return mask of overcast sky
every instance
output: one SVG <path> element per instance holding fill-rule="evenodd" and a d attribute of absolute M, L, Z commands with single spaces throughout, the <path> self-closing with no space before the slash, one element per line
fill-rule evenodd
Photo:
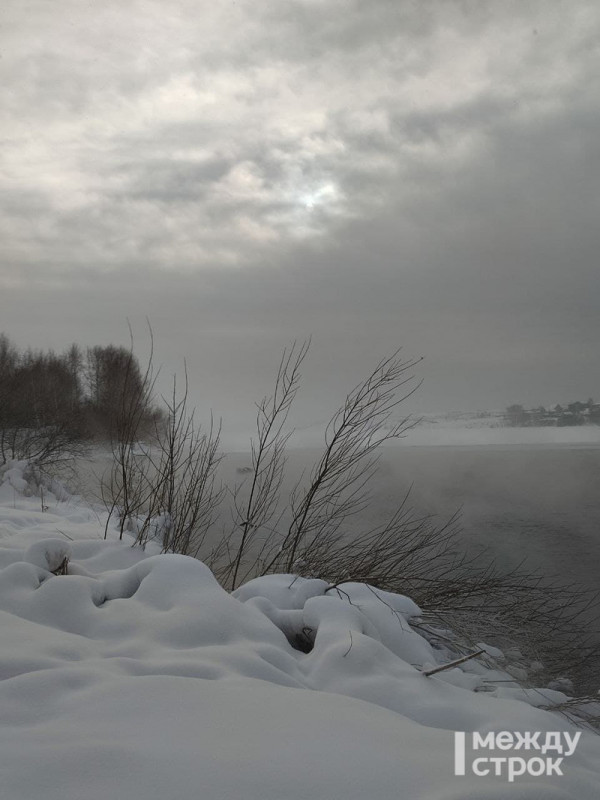
<path fill-rule="evenodd" d="M 127 319 L 131 321 L 142 354 L 147 346 L 144 318 L 150 319 L 164 373 L 173 372 L 187 358 L 195 399 L 235 425 L 268 387 L 282 348 L 295 338 L 313 337 L 304 386 L 304 402 L 312 415 L 325 417 L 375 362 L 402 345 L 407 356 L 425 356 L 417 372 L 424 381 L 413 407 L 425 411 L 505 407 L 510 402 L 547 403 L 600 396 L 600 6 L 596 1 L 422 0 L 101 0 L 4 0 L 0 18 L 0 326 L 18 345 L 63 348 L 74 340 L 84 345 L 128 342 Z"/>

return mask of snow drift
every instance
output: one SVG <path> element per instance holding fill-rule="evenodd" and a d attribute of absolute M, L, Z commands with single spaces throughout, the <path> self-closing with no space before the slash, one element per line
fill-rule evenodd
<path fill-rule="evenodd" d="M 428 800 L 530 798 L 596 799 L 600 786 L 600 738 L 587 731 L 561 777 L 521 777 L 512 785 L 497 777 L 453 776 L 453 731 L 540 731 L 575 730 L 564 717 L 534 707 L 565 697 L 556 691 L 528 692 L 503 681 L 510 677 L 475 660 L 427 679 L 422 670 L 448 659 L 408 624 L 420 611 L 409 598 L 381 592 L 360 584 L 344 584 L 343 591 L 331 590 L 325 582 L 277 575 L 252 580 L 231 595 L 222 589 L 206 565 L 185 556 L 161 555 L 118 541 L 103 541 L 103 520 L 75 499 L 63 503 L 46 494 L 47 512 L 28 491 L 21 464 L 12 464 L 0 474 L 0 709 L 1 795 L 9 800 L 74 800 L 202 798 L 216 799 L 304 800 L 311 797 Z"/>

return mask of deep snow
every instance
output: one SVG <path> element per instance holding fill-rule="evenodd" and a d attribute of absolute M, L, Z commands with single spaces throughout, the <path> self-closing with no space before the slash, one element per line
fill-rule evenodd
<path fill-rule="evenodd" d="M 0 657 L 0 796 L 9 800 L 75 800 L 203 798 L 265 800 L 320 798 L 467 800 L 518 798 L 596 800 L 600 792 L 600 738 L 586 730 L 560 777 L 521 777 L 509 785 L 504 778 L 453 775 L 453 731 L 575 731 L 563 716 L 533 707 L 566 699 L 559 692 L 524 690 L 510 683 L 499 659 L 475 660 L 428 678 L 422 670 L 450 660 L 448 651 L 434 648 L 408 624 L 420 611 L 409 598 L 378 592 L 359 584 L 344 584 L 342 592 L 328 591 L 325 582 L 278 575 L 253 580 L 230 595 L 222 589 L 206 566 L 190 558 L 131 547 L 128 542 L 104 541 L 104 518 L 75 497 L 59 502 L 54 494 L 45 492 L 46 511 L 23 475 L 23 464 L 12 464 L 0 471 L 0 617 L 2 649 Z M 313 646 L 303 653 L 289 643 L 302 635 Z M 66 557 L 68 575 L 52 574 Z"/>

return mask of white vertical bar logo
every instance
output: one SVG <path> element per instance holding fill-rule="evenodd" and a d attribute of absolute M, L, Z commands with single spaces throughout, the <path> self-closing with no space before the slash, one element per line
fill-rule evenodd
<path fill-rule="evenodd" d="M 455 732 L 454 735 L 455 742 L 454 761 L 454 774 L 458 776 L 465 776 L 465 732 Z"/>

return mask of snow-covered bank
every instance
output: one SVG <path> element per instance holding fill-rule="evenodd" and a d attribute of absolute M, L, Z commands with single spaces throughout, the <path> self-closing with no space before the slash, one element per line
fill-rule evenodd
<path fill-rule="evenodd" d="M 592 424 L 559 427 L 555 426 L 539 426 L 513 427 L 506 425 L 502 414 L 495 412 L 483 415 L 473 414 L 414 414 L 409 417 L 406 431 L 401 439 L 385 442 L 384 447 L 388 449 L 400 446 L 419 447 L 440 446 L 471 447 L 557 446 L 600 446 L 600 425 Z M 296 429 L 290 439 L 290 447 L 299 449 L 323 447 L 326 422 Z M 249 451 L 249 443 L 253 432 L 222 439 L 227 451 Z M 389 422 L 401 422 L 400 418 Z"/>
<path fill-rule="evenodd" d="M 193 798 L 299 800 L 313 797 L 378 799 L 552 798 L 595 799 L 600 789 L 600 738 L 585 731 L 575 753 L 563 763 L 564 776 L 522 776 L 509 784 L 504 777 L 453 776 L 453 731 L 575 731 L 562 716 L 532 707 L 564 699 L 557 691 L 526 692 L 506 682 L 509 676 L 476 660 L 427 678 L 422 670 L 449 660 L 445 649 L 435 649 L 408 624 L 420 611 L 409 598 L 374 592 L 362 585 L 345 584 L 342 592 L 328 591 L 324 582 L 273 575 L 250 582 L 231 596 L 220 587 L 206 566 L 190 558 L 131 548 L 127 543 L 103 540 L 104 520 L 76 501 L 60 502 L 47 493 L 43 512 L 39 497 L 30 496 L 19 464 L 0 474 L 0 615 L 2 651 L 0 658 L 0 756 L 2 796 L 12 800 L 77 800 Z M 307 652 L 298 649 L 298 637 L 304 638 Z M 66 562 L 68 574 L 55 575 Z"/>
<path fill-rule="evenodd" d="M 476 447 L 553 446 L 600 446 L 600 426 L 594 425 L 556 427 L 511 427 L 499 424 L 492 418 L 459 420 L 430 418 L 424 420 L 406 434 L 406 438 L 402 440 L 404 445 L 413 446 L 472 446 Z"/>

